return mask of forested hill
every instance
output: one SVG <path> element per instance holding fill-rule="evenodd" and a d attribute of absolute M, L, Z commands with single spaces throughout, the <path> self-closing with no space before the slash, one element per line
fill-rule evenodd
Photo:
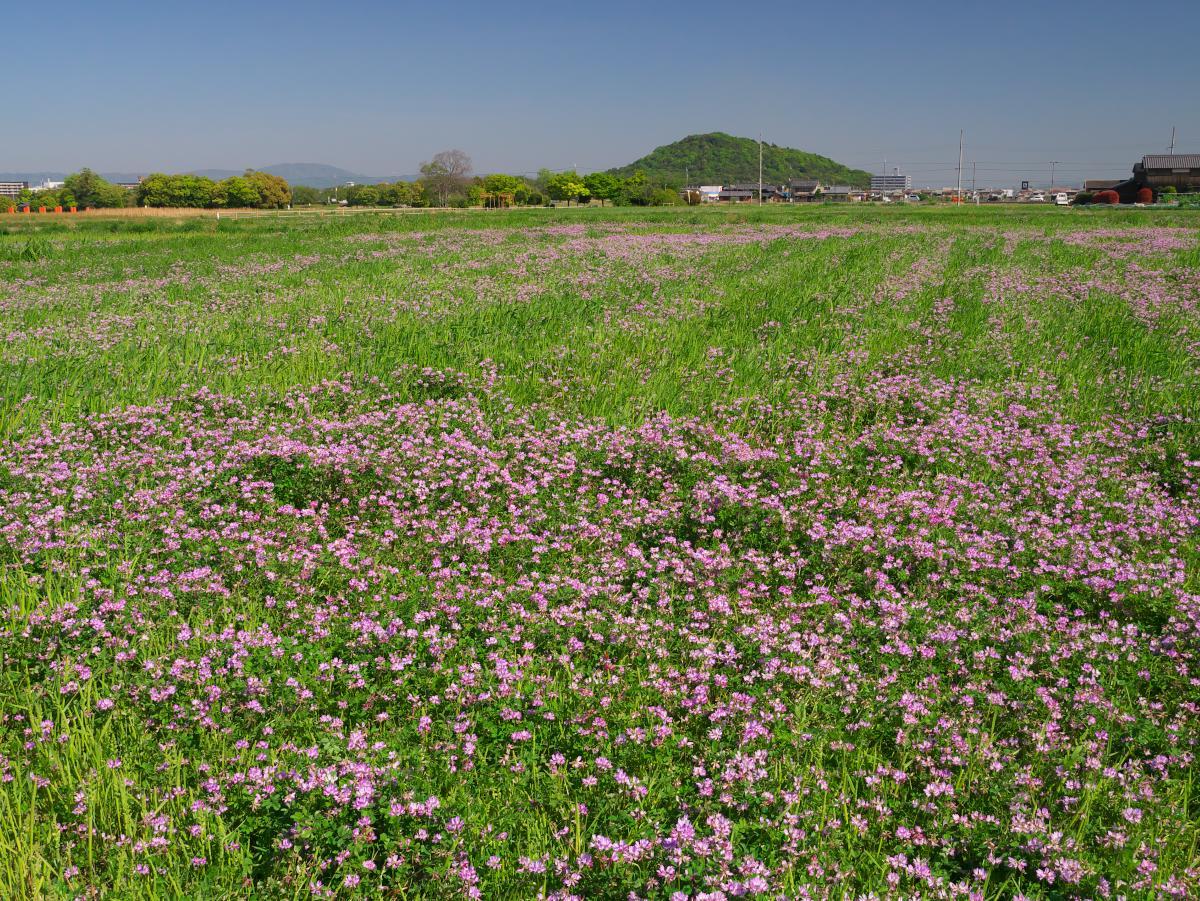
<path fill-rule="evenodd" d="M 736 182 L 755 182 L 758 178 L 759 148 L 757 140 L 716 133 L 691 135 L 673 143 L 659 147 L 646 156 L 627 165 L 609 171 L 625 178 L 637 170 L 643 170 L 651 181 L 682 186 L 686 177 L 691 184 L 726 184 Z M 824 156 L 763 142 L 762 176 L 765 183 L 782 183 L 790 179 L 815 178 L 826 184 L 847 184 L 855 186 L 867 186 L 871 174 L 865 171 L 850 168 Z"/>

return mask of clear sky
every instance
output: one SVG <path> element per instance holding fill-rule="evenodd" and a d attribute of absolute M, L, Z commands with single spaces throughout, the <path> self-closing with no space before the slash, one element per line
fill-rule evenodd
<path fill-rule="evenodd" d="M 1123 174 L 1145 152 L 1164 152 L 1177 125 L 1177 150 L 1200 152 L 1200 0 L 1002 2 L 703 2 L 516 3 L 265 0 L 242 2 L 180 0 L 14 3 L 4 4 L 4 104 L 0 112 L 0 171 L 95 169 L 128 172 L 254 167 L 283 162 L 325 162 L 370 175 L 407 175 L 438 150 L 458 146 L 473 156 L 477 171 L 529 172 L 542 166 L 588 170 L 623 164 L 686 134 L 719 130 L 813 151 L 874 171 L 898 165 L 920 184 L 953 184 L 959 128 L 966 130 L 966 170 L 976 163 L 980 185 L 1047 180 L 1049 160 L 1059 160 L 1060 182 Z"/>

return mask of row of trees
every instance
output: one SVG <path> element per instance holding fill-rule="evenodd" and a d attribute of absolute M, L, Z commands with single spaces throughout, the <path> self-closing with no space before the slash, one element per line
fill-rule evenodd
<path fill-rule="evenodd" d="M 284 178 L 261 171 L 247 170 L 244 175 L 230 177 L 217 182 L 204 176 L 153 174 L 143 179 L 136 191 L 136 201 L 139 206 L 164 207 L 284 209 L 292 204 L 292 189 Z"/>
<path fill-rule="evenodd" d="M 596 172 L 581 177 L 575 171 L 552 172 L 544 169 L 539 172 L 538 183 L 543 185 L 550 199 L 558 201 L 587 203 L 593 200 L 618 205 L 646 206 L 653 205 L 671 205 L 679 202 L 679 194 L 672 187 L 651 182 L 644 171 L 637 170 L 628 177 L 622 177 L 606 172 Z"/>
<path fill-rule="evenodd" d="M 133 190 L 110 182 L 86 168 L 65 178 L 62 188 L 33 191 L 27 189 L 18 196 L 17 203 L 29 203 L 36 206 L 115 208 L 133 206 L 211 208 L 253 208 L 276 209 L 288 207 L 292 201 L 292 189 L 283 178 L 262 172 L 248 170 L 245 174 L 216 181 L 202 176 L 154 174 L 147 177 Z"/>
<path fill-rule="evenodd" d="M 290 185 L 281 177 L 249 169 L 242 175 L 215 181 L 204 176 L 152 173 L 133 190 L 112 184 L 87 168 L 66 178 L 64 186 L 56 191 L 24 192 L 18 201 L 50 206 L 111 207 L 134 206 L 162 207 L 282 209 L 294 205 L 314 205 L 345 202 L 353 206 L 375 207 L 475 206 L 496 207 L 543 205 L 549 201 L 584 204 L 595 201 L 604 204 L 647 206 L 679 203 L 679 195 L 671 186 L 651 181 L 642 170 L 623 177 L 602 171 L 581 176 L 577 172 L 542 169 L 534 179 L 499 173 L 473 177 L 471 157 L 459 149 L 440 152 L 421 166 L 421 177 L 418 181 L 340 186 L 323 189 Z"/>
<path fill-rule="evenodd" d="M 500 173 L 474 176 L 471 158 L 461 150 L 448 150 L 421 165 L 421 177 L 418 181 L 340 186 L 336 188 L 319 189 L 297 186 L 293 188 L 293 203 L 300 205 L 344 202 L 352 206 L 473 206 L 496 207 L 544 205 L 547 201 L 625 205 L 658 205 L 679 203 L 678 192 L 670 186 L 653 182 L 640 170 L 625 178 L 601 171 L 582 176 L 572 170 L 556 172 L 543 168 L 534 179 Z"/>

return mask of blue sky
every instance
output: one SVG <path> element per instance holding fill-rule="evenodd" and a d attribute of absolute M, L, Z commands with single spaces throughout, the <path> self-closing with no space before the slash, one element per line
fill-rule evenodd
<path fill-rule="evenodd" d="M 890 3 L 626 3 L 527 3 L 279 2 L 114 2 L 7 4 L 4 112 L 0 113 L 0 171 L 92 168 L 130 172 L 259 166 L 282 162 L 326 162 L 371 175 L 409 174 L 438 150 L 457 146 L 471 154 L 479 171 L 532 171 L 541 166 L 587 170 L 622 164 L 686 134 L 719 130 L 818 152 L 861 168 L 902 167 L 919 184 L 953 184 L 959 127 L 965 130 L 967 170 L 975 161 L 980 185 L 1047 180 L 1049 160 L 1059 160 L 1060 181 L 1125 174 L 1143 152 L 1163 152 L 1176 125 L 1179 150 L 1200 152 L 1200 1 L 1159 0 L 1150 8 L 1124 2 Z"/>

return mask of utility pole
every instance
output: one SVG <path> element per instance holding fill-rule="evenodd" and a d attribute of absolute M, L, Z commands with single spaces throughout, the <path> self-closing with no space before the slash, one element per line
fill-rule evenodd
<path fill-rule="evenodd" d="M 758 176 L 758 205 L 762 204 L 763 185 L 762 168 L 762 150 L 761 131 L 758 139 L 759 149 Z"/>
<path fill-rule="evenodd" d="M 1050 163 L 1050 181 L 1049 190 L 1053 191 L 1054 185 L 1054 173 L 1055 167 L 1058 161 L 1053 161 L 1053 159 Z"/>
<path fill-rule="evenodd" d="M 1169 151 L 1172 155 L 1174 154 L 1175 144 L 1176 130 L 1175 126 L 1172 126 L 1172 131 L 1171 140 L 1170 144 Z"/>
<path fill-rule="evenodd" d="M 976 161 L 973 161 L 972 166 L 972 180 L 971 185 L 973 195 L 976 191 Z"/>
<path fill-rule="evenodd" d="M 963 130 L 960 128 L 959 154 L 958 159 L 957 176 L 956 199 L 960 204 L 962 200 L 962 174 L 963 152 Z"/>

